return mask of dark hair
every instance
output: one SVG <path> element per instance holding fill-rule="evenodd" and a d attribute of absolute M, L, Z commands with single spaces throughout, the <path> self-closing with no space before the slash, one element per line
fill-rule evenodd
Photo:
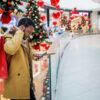
<path fill-rule="evenodd" d="M 32 26 L 34 27 L 34 23 L 32 19 L 28 18 L 23 18 L 19 20 L 18 25 L 19 26 L 24 25 L 25 27 Z"/>

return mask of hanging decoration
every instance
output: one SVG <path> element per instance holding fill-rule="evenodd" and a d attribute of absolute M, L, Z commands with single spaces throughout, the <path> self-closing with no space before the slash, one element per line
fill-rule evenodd
<path fill-rule="evenodd" d="M 61 17 L 62 15 L 61 19 L 61 23 L 60 21 L 62 29 L 64 26 L 65 31 L 69 31 L 76 32 L 84 33 L 88 32 L 91 28 L 92 26 L 91 21 L 87 14 L 82 15 L 84 14 L 80 15 L 80 14 L 77 10 L 77 8 L 73 8 L 75 9 L 72 9 L 70 13 L 72 15 L 68 18 L 66 15 L 62 14 Z M 55 27 L 56 23 L 56 22 L 54 22 L 53 24 Z"/>
<path fill-rule="evenodd" d="M 20 1 L 22 0 L 0 0 L 0 13 L 2 14 L 1 19 L 2 23 L 4 24 L 8 24 L 11 20 L 11 14 L 17 9 L 18 11 L 18 8 L 19 10 L 18 5 L 22 5 L 24 4 Z"/>
<path fill-rule="evenodd" d="M 55 19 L 58 19 L 60 16 L 60 12 L 58 11 L 56 11 L 52 13 L 52 17 Z"/>
<path fill-rule="evenodd" d="M 77 8 L 75 8 L 71 10 L 70 14 L 79 14 L 79 12 L 77 12 Z"/>
<path fill-rule="evenodd" d="M 63 14 L 65 12 L 62 10 L 60 10 L 60 13 Z"/>
<path fill-rule="evenodd" d="M 56 9 L 59 10 L 60 9 L 60 5 L 56 5 Z"/>
<path fill-rule="evenodd" d="M 0 14 L 4 12 L 4 10 L 0 8 Z"/>
<path fill-rule="evenodd" d="M 52 23 L 55 27 L 57 25 L 57 21 L 53 21 Z"/>
<path fill-rule="evenodd" d="M 40 15 L 40 19 L 43 23 L 46 19 L 46 16 L 44 15 Z"/>
<path fill-rule="evenodd" d="M 7 12 L 4 12 L 1 17 L 2 24 L 6 24 L 10 22 L 11 20 L 11 14 Z"/>
<path fill-rule="evenodd" d="M 92 24 L 88 24 L 89 28 L 93 27 L 92 26 Z"/>
<path fill-rule="evenodd" d="M 58 4 L 60 0 L 50 0 L 52 6 L 56 6 Z"/>
<path fill-rule="evenodd" d="M 40 50 L 40 43 L 34 43 L 33 47 L 32 45 L 33 49 L 41 51 Z"/>
<path fill-rule="evenodd" d="M 44 1 L 42 0 L 38 0 L 37 2 L 37 6 L 42 7 L 44 6 Z"/>

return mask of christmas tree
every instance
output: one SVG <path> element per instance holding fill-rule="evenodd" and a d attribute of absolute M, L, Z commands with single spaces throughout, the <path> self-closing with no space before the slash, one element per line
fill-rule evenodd
<path fill-rule="evenodd" d="M 1 19 L 1 20 L 3 24 L 8 24 L 11 20 L 11 14 L 16 10 L 20 11 L 18 7 L 18 5 L 22 5 L 23 3 L 22 4 L 21 0 L 0 0 L 0 13 L 2 14 Z"/>
<path fill-rule="evenodd" d="M 47 37 L 46 31 L 45 31 L 42 23 L 40 19 L 40 16 L 37 4 L 38 3 L 34 0 L 29 0 L 29 1 L 26 8 L 27 10 L 25 14 L 26 17 L 30 17 L 33 21 L 34 22 L 34 26 L 35 28 L 33 33 L 31 39 L 32 42 L 37 44 L 40 43 L 46 39 Z"/>

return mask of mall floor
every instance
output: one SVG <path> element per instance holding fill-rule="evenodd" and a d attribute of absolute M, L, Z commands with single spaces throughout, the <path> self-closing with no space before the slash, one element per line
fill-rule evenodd
<path fill-rule="evenodd" d="M 56 100 L 100 100 L 100 35 L 91 35 L 87 36 L 78 37 L 75 39 L 71 40 L 69 44 L 66 48 L 64 52 L 60 62 L 60 66 L 59 70 L 57 83 L 56 96 Z"/>

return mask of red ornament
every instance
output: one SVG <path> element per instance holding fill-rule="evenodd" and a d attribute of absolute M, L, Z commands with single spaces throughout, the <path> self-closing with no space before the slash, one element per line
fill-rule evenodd
<path fill-rule="evenodd" d="M 69 18 L 68 21 L 70 24 L 72 20 Z"/>
<path fill-rule="evenodd" d="M 42 7 L 44 6 L 44 1 L 42 0 L 38 0 L 37 2 L 37 6 Z"/>
<path fill-rule="evenodd" d="M 10 1 L 8 1 L 8 5 L 12 5 L 12 2 Z"/>
<path fill-rule="evenodd" d="M 73 14 L 73 11 L 71 9 L 70 14 Z"/>
<path fill-rule="evenodd" d="M 48 38 L 48 35 L 46 35 L 46 38 Z"/>
<path fill-rule="evenodd" d="M 26 15 L 30 14 L 28 13 L 30 12 L 26 12 Z"/>
<path fill-rule="evenodd" d="M 50 46 L 51 45 L 49 45 L 44 48 L 47 50 L 48 50 Z"/>
<path fill-rule="evenodd" d="M 30 0 L 31 3 L 33 0 Z"/>
<path fill-rule="evenodd" d="M 45 48 L 47 45 L 46 43 L 41 43 L 41 46 Z"/>
<path fill-rule="evenodd" d="M 71 14 L 78 14 L 80 13 L 72 10 L 70 13 Z"/>
<path fill-rule="evenodd" d="M 86 24 L 82 24 L 83 28 L 85 25 Z"/>
<path fill-rule="evenodd" d="M 52 16 L 54 17 L 52 18 L 58 19 L 60 16 L 60 12 L 53 12 Z"/>
<path fill-rule="evenodd" d="M 40 18 L 42 22 L 44 22 L 46 18 L 46 16 L 45 15 L 41 15 Z"/>
<path fill-rule="evenodd" d="M 60 10 L 60 13 L 63 14 L 65 12 L 62 10 Z"/>
<path fill-rule="evenodd" d="M 52 23 L 55 27 L 57 25 L 57 21 L 53 21 L 53 23 Z"/>
<path fill-rule="evenodd" d="M 4 10 L 0 8 L 0 13 L 3 13 L 4 11 Z"/>
<path fill-rule="evenodd" d="M 6 13 L 8 12 L 4 13 L 3 13 L 1 17 L 1 20 L 2 24 L 7 24 L 11 21 L 11 17 L 10 13 Z"/>
<path fill-rule="evenodd" d="M 20 2 L 20 5 L 23 5 L 23 2 Z"/>
<path fill-rule="evenodd" d="M 46 43 L 41 43 L 40 45 L 44 48 L 46 49 L 44 50 L 48 50 L 50 46 L 51 45 L 49 45 Z"/>
<path fill-rule="evenodd" d="M 62 18 L 66 19 L 68 17 L 66 15 Z"/>
<path fill-rule="evenodd" d="M 10 13 L 11 13 L 14 11 L 12 10 L 7 11 Z"/>
<path fill-rule="evenodd" d="M 52 6 L 56 6 L 58 4 L 60 0 L 50 0 Z"/>
<path fill-rule="evenodd" d="M 30 3 L 28 3 L 27 6 L 30 6 Z"/>
<path fill-rule="evenodd" d="M 71 23 L 71 19 L 69 19 L 68 22 Z"/>
<path fill-rule="evenodd" d="M 39 34 L 37 33 L 34 35 L 39 36 Z"/>
<path fill-rule="evenodd" d="M 58 5 L 57 4 L 56 9 L 60 9 L 60 5 Z"/>
<path fill-rule="evenodd" d="M 74 9 L 70 11 L 70 14 L 78 14 L 80 13 L 76 11 L 77 9 L 78 8 L 74 8 Z"/>
<path fill-rule="evenodd" d="M 92 26 L 92 24 L 88 24 L 89 28 L 93 27 Z"/>
<path fill-rule="evenodd" d="M 77 8 L 76 7 L 72 10 L 76 12 Z"/>
<path fill-rule="evenodd" d="M 72 16 L 68 19 L 72 20 L 76 17 Z"/>
<path fill-rule="evenodd" d="M 88 16 L 86 13 L 84 16 Z"/>
<path fill-rule="evenodd" d="M 32 46 L 34 48 L 32 49 L 39 50 L 40 50 L 40 43 L 37 43 Z"/>
<path fill-rule="evenodd" d="M 44 32 L 40 32 L 41 36 L 43 33 Z"/>
<path fill-rule="evenodd" d="M 30 11 L 29 14 L 32 14 L 32 11 Z"/>
<path fill-rule="evenodd" d="M 90 19 L 88 18 L 87 17 L 86 21 L 90 22 Z"/>

